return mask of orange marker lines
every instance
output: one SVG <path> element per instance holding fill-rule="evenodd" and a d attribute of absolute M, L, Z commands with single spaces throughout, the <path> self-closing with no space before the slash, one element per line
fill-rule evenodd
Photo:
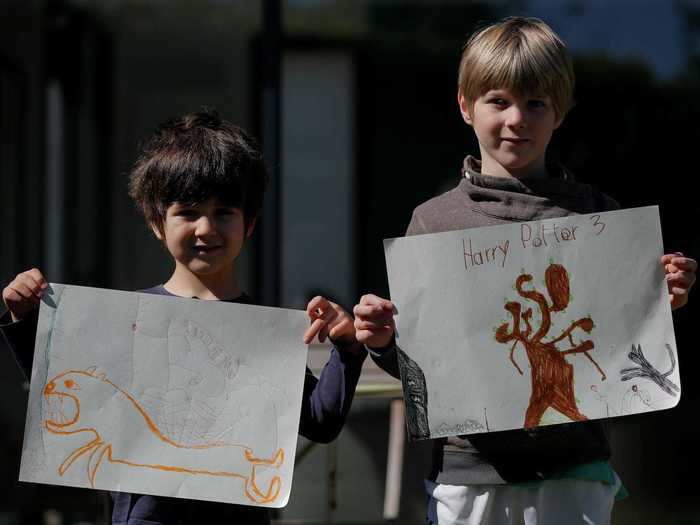
<path fill-rule="evenodd" d="M 282 483 L 280 475 L 273 475 L 264 490 L 257 485 L 261 472 L 276 471 L 284 463 L 285 455 L 283 449 L 278 449 L 271 458 L 256 457 L 250 447 L 238 443 L 214 442 L 190 445 L 179 443 L 163 433 L 139 402 L 128 392 L 118 386 L 103 374 L 98 374 L 90 370 L 66 370 L 47 382 L 43 393 L 48 406 L 53 409 L 45 418 L 44 425 L 47 431 L 56 435 L 73 435 L 85 432 L 93 437 L 90 441 L 72 451 L 58 468 L 59 475 L 63 476 L 76 460 L 88 453 L 87 477 L 90 484 L 94 489 L 96 475 L 105 459 L 110 463 L 135 468 L 145 468 L 180 474 L 238 478 L 244 481 L 243 494 L 252 502 L 260 504 L 273 502 L 280 493 Z M 81 396 L 96 396 L 103 393 L 110 402 L 119 401 L 127 403 L 127 408 L 139 416 L 134 420 L 141 422 L 148 430 L 147 435 L 153 436 L 160 445 L 184 452 L 193 452 L 225 447 L 240 451 L 239 455 L 234 457 L 232 462 L 240 465 L 240 469 L 220 470 L 203 467 L 137 461 L 129 457 L 115 456 L 113 440 L 104 439 L 96 424 L 81 423 Z M 90 397 L 86 397 L 86 402 L 93 401 Z M 193 458 L 188 456 L 190 462 L 197 460 Z"/>

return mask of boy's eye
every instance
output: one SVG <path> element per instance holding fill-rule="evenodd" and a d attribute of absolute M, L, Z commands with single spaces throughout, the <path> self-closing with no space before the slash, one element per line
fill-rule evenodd
<path fill-rule="evenodd" d="M 488 103 L 499 106 L 503 106 L 507 105 L 507 101 L 506 100 L 502 98 L 501 98 L 496 97 L 489 99 Z"/>
<path fill-rule="evenodd" d="M 533 109 L 538 109 L 546 107 L 546 104 L 544 100 L 541 100 L 536 99 L 528 101 L 528 106 Z"/>
<path fill-rule="evenodd" d="M 228 221 L 232 221 L 237 216 L 238 212 L 235 208 L 220 208 L 215 211 L 217 217 L 218 217 L 222 220 Z"/>

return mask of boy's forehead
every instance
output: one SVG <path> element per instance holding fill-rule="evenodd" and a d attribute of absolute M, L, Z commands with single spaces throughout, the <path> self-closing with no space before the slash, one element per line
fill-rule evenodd
<path fill-rule="evenodd" d="M 185 200 L 177 200 L 166 205 L 167 210 L 173 207 L 202 207 L 206 206 L 240 208 L 240 206 L 235 205 L 229 200 L 223 199 L 218 196 L 210 196 L 202 200 L 191 201 Z"/>
<path fill-rule="evenodd" d="M 511 87 L 502 87 L 498 88 L 493 88 L 487 89 L 480 95 L 481 97 L 493 95 L 503 95 L 515 98 L 536 98 L 538 99 L 551 98 L 551 96 L 540 90 L 525 90 L 515 89 Z"/>

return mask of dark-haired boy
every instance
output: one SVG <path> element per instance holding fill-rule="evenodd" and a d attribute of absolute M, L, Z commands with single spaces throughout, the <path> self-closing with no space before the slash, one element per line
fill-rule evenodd
<path fill-rule="evenodd" d="M 219 118 L 216 114 L 203 112 L 190 114 L 163 124 L 146 145 L 131 174 L 130 192 L 156 237 L 161 240 L 174 260 L 174 271 L 166 283 L 142 291 L 146 293 L 250 304 L 252 299 L 241 291 L 236 271 L 238 258 L 253 230 L 262 205 L 267 176 L 259 149 L 254 140 L 241 129 Z M 322 342 L 329 337 L 335 345 L 319 380 L 307 369 L 304 385 L 299 433 L 316 442 L 330 442 L 340 432 L 351 403 L 366 351 L 356 342 L 352 318 L 338 305 L 318 295 L 308 303 L 307 311 L 312 323 L 302 338 L 308 343 L 317 335 Z M 113 493 L 114 506 L 112 520 L 115 525 L 214 523 L 269 524 L 267 509 L 125 493 Z M 0 318 L 0 328 L 28 378 L 31 372 L 39 302 L 49 283 L 37 268 L 18 275 L 3 291 L 3 300 L 9 311 Z"/>
<path fill-rule="evenodd" d="M 576 182 L 568 170 L 545 162 L 545 153 L 553 132 L 560 125 L 572 103 L 574 76 L 567 50 L 557 35 L 542 20 L 511 17 L 474 33 L 465 46 L 459 70 L 458 102 L 463 119 L 475 131 L 482 159 L 466 157 L 459 186 L 415 208 L 406 235 L 423 234 L 613 210 L 619 205 L 612 199 L 588 185 Z M 520 523 L 541 525 L 571 523 L 608 524 L 620 482 L 608 462 L 610 449 L 603 427 L 598 420 L 549 427 L 445 438 L 434 440 L 433 470 L 424 484 L 429 495 L 428 522 L 442 524 L 504 524 Z M 393 303 L 373 295 L 364 295 L 354 310 L 357 339 L 376 351 L 375 361 L 392 375 L 398 376 L 397 354 L 393 344 Z M 695 280 L 696 262 L 679 253 L 662 256 L 673 309 L 683 305 Z"/>

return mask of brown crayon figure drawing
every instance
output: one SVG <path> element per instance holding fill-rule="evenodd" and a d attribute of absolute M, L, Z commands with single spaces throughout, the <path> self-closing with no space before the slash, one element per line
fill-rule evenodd
<path fill-rule="evenodd" d="M 269 458 L 257 458 L 250 447 L 242 444 L 219 442 L 209 442 L 191 445 L 182 444 L 164 434 L 142 406 L 132 395 L 108 379 L 104 373 L 98 373 L 93 368 L 85 370 L 66 370 L 48 381 L 43 391 L 45 406 L 44 426 L 49 433 L 62 436 L 84 434 L 90 437 L 90 441 L 72 451 L 58 467 L 58 473 L 62 476 L 81 456 L 88 455 L 86 475 L 93 489 L 98 470 L 105 460 L 110 463 L 188 475 L 240 478 L 243 482 L 243 492 L 246 498 L 255 503 L 262 504 L 272 502 L 278 497 L 281 487 L 281 478 L 277 473 L 284 460 L 284 450 L 280 448 Z M 136 448 L 123 431 L 116 431 L 117 426 L 130 432 L 140 428 L 145 439 Z M 172 464 L 160 464 L 156 458 L 177 457 L 178 461 Z M 119 422 L 106 420 L 105 414 L 119 414 Z"/>
<path fill-rule="evenodd" d="M 594 343 L 589 339 L 576 344 L 571 334 L 578 328 L 589 334 L 595 326 L 590 316 L 575 321 L 557 337 L 545 341 L 552 324 L 551 317 L 552 313 L 565 311 L 570 302 L 569 276 L 565 268 L 558 264 L 550 264 L 545 273 L 545 287 L 550 299 L 535 289 L 524 289 L 533 279 L 532 275 L 524 273 L 516 278 L 515 288 L 519 296 L 536 304 L 541 313 L 541 322 L 538 328 L 533 327 L 533 309 L 515 301 L 507 302 L 504 307 L 512 316 L 512 328 L 510 322 L 503 323 L 496 331 L 495 338 L 500 344 L 512 343 L 509 355 L 510 360 L 522 376 L 523 371 L 513 358 L 515 349 L 519 342 L 525 349 L 531 367 L 531 386 L 532 390 L 525 416 L 524 427 L 531 428 L 539 425 L 542 416 L 547 409 L 551 407 L 574 421 L 580 421 L 588 419 L 577 407 L 574 392 L 574 375 L 573 366 L 566 360 L 566 356 L 572 354 L 583 354 L 600 372 L 602 381 L 606 379 L 605 373 L 589 353 L 594 347 Z M 565 350 L 559 350 L 557 344 L 566 339 L 571 346 Z"/>

